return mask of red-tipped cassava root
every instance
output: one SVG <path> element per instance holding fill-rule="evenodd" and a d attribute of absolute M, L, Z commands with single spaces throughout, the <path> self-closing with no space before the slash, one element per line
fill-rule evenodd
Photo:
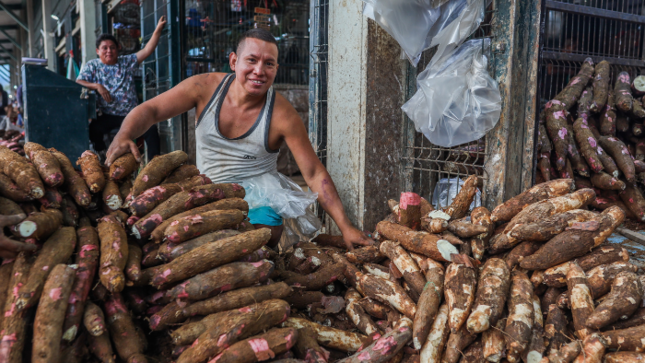
<path fill-rule="evenodd" d="M 324 326 L 301 318 L 289 317 L 283 324 L 283 326 L 299 329 L 306 328 L 311 328 L 315 332 L 317 341 L 319 345 L 332 349 L 339 350 L 343 352 L 354 352 L 372 343 L 372 338 L 364 335 Z"/>
<path fill-rule="evenodd" d="M 510 233 L 511 237 L 524 241 L 547 241 L 559 234 L 563 232 L 568 228 L 576 226 L 594 218 L 597 214 L 590 211 L 579 209 L 575 209 L 567 212 L 557 214 L 534 222 L 518 225 L 512 229 Z"/>
<path fill-rule="evenodd" d="M 595 221 L 598 223 L 596 228 L 583 226 L 578 229 L 571 229 L 556 236 L 540 248 L 537 252 L 530 256 L 523 259 L 519 264 L 523 268 L 533 270 L 549 268 L 561 263 L 586 254 L 592 249 L 602 244 L 613 231 L 617 227 L 624 221 L 625 215 L 623 211 L 617 207 L 610 207 L 604 211 L 591 221 Z"/>
<path fill-rule="evenodd" d="M 505 329 L 506 341 L 506 347 L 509 353 L 508 358 L 519 355 L 525 350 L 529 343 L 534 322 L 534 311 L 532 299 L 533 287 L 527 276 L 522 272 L 515 270 L 512 274 L 510 299 L 508 299 L 508 305 L 509 315 L 507 320 Z"/>
<path fill-rule="evenodd" d="M 594 113 L 598 114 L 603 110 L 607 102 L 608 93 L 609 89 L 609 81 L 610 65 L 608 61 L 602 61 L 596 65 L 593 78 L 593 100 L 590 106 L 590 110 Z"/>
<path fill-rule="evenodd" d="M 267 243 L 271 235 L 270 229 L 263 228 L 220 240 L 212 243 L 201 246 L 181 256 L 166 264 L 152 268 L 152 274 L 151 285 L 159 287 L 183 280 L 227 263 L 235 261 L 251 253 Z"/>
<path fill-rule="evenodd" d="M 153 210 L 160 204 L 179 192 L 190 189 L 196 186 L 204 185 L 212 183 L 209 178 L 203 175 L 198 175 L 189 179 L 176 183 L 159 185 L 146 190 L 133 199 L 129 204 L 129 208 L 132 215 L 140 217 L 144 216 Z"/>
<path fill-rule="evenodd" d="M 413 332 L 413 345 L 415 349 L 420 350 L 426 341 L 434 320 L 438 312 L 443 294 L 444 276 L 444 270 L 441 264 L 430 259 L 423 259 L 426 266 L 424 269 L 427 282 L 424 287 L 424 289 L 419 298 L 417 305 L 417 311 L 414 317 Z"/>
<path fill-rule="evenodd" d="M 634 313 L 641 303 L 643 293 L 641 284 L 636 274 L 632 272 L 620 272 L 613 280 L 610 293 L 604 297 L 602 301 L 587 319 L 586 324 L 589 328 L 599 329 L 618 320 L 625 320 Z"/>
<path fill-rule="evenodd" d="M 86 329 L 90 335 L 95 336 L 99 336 L 107 330 L 107 326 L 105 320 L 104 314 L 101 308 L 93 303 L 88 301 L 86 304 L 84 313 L 83 322 Z"/>
<path fill-rule="evenodd" d="M 55 265 L 63 263 L 67 261 L 74 251 L 76 243 L 76 234 L 74 229 L 70 227 L 63 227 L 50 236 L 44 244 L 29 273 L 29 280 L 22 286 L 18 292 L 19 297 L 16 302 L 16 309 L 21 310 L 36 305 L 40 297 L 46 279 Z"/>
<path fill-rule="evenodd" d="M 619 261 L 627 262 L 629 259 L 628 251 L 619 246 L 600 246 L 589 253 L 575 260 L 585 272 L 590 270 L 597 266 L 608 264 Z M 544 283 L 549 286 L 554 287 L 566 287 L 566 276 L 569 269 L 569 263 L 568 261 L 545 270 L 544 277 Z"/>
<path fill-rule="evenodd" d="M 404 280 L 420 295 L 423 292 L 426 281 L 424 276 L 415 262 L 405 249 L 395 242 L 389 241 L 383 241 L 379 247 L 380 251 L 392 261 L 403 275 Z"/>
<path fill-rule="evenodd" d="M 165 231 L 165 239 L 170 242 L 177 244 L 200 236 L 204 234 L 224 229 L 234 228 L 243 221 L 244 215 L 242 211 L 236 210 L 215 210 L 185 217 L 170 224 Z"/>
<path fill-rule="evenodd" d="M 567 282 L 571 305 L 571 309 L 575 331 L 579 339 L 585 339 L 590 332 L 586 325 L 587 320 L 594 310 L 593 297 L 589 288 L 586 276 L 584 272 L 577 263 L 571 261 L 567 277 Z"/>
<path fill-rule="evenodd" d="M 289 304 L 282 300 L 270 300 L 257 304 L 251 305 L 239 309 L 219 314 L 218 324 L 213 327 L 209 330 L 201 334 L 194 344 L 189 348 L 183 352 L 176 363 L 199 363 L 207 361 L 209 357 L 216 356 L 226 349 L 226 347 L 234 345 L 237 341 L 261 332 L 286 320 L 290 313 L 290 309 Z"/>
<path fill-rule="evenodd" d="M 230 263 L 225 265 L 195 276 L 176 286 L 170 290 L 169 294 L 173 299 L 190 300 L 202 300 L 222 292 L 243 287 L 247 287 L 259 283 L 266 282 L 273 269 L 273 263 L 267 260 L 252 263 L 242 262 L 238 262 Z"/>
<path fill-rule="evenodd" d="M 131 192 L 132 196 L 136 197 L 146 190 L 160 184 L 165 178 L 169 176 L 172 171 L 188 160 L 188 156 L 184 151 L 179 150 L 154 157 L 143 169 L 138 175 L 133 184 Z"/>
<path fill-rule="evenodd" d="M 76 165 L 80 166 L 82 174 L 87 186 L 92 193 L 98 193 L 104 189 L 106 182 L 104 174 L 98 156 L 90 151 L 85 151 L 77 161 Z"/>
<path fill-rule="evenodd" d="M 365 312 L 363 308 L 358 302 L 362 297 L 355 289 L 349 288 L 345 295 L 345 303 L 346 301 L 345 311 L 358 330 L 367 335 L 371 335 L 380 331 L 377 325 L 373 321 L 369 315 Z"/>
<path fill-rule="evenodd" d="M 271 359 L 290 350 L 296 343 L 298 336 L 298 330 L 293 328 L 285 328 L 281 329 L 272 329 L 264 334 L 255 336 L 236 343 L 229 347 L 216 357 L 209 361 L 209 363 L 228 363 L 245 362 L 252 363 Z"/>
<path fill-rule="evenodd" d="M 59 264 L 53 267 L 52 271 L 44 285 L 43 294 L 39 302 L 34 322 L 34 331 L 32 353 L 32 362 L 46 363 L 59 361 L 60 346 L 63 324 L 65 317 L 65 313 L 72 288 L 74 273 L 74 269 L 63 264 Z"/>
<path fill-rule="evenodd" d="M 376 230 L 383 236 L 388 239 L 399 242 L 406 250 L 424 255 L 438 261 L 444 262 L 451 260 L 451 255 L 458 253 L 457 249 L 449 242 L 437 235 L 424 232 L 417 232 L 401 225 L 383 221 L 378 223 Z"/>
<path fill-rule="evenodd" d="M 421 361 L 426 362 L 439 362 L 450 331 L 448 324 L 448 320 L 449 310 L 448 306 L 445 302 L 439 309 L 427 339 L 420 352 Z"/>
<path fill-rule="evenodd" d="M 139 164 L 136 160 L 133 154 L 127 153 L 120 157 L 115 160 L 110 166 L 109 171 L 109 178 L 113 180 L 122 180 L 129 176 L 138 168 Z"/>
<path fill-rule="evenodd" d="M 8 295 L 4 307 L 2 337 L 0 344 L 0 361 L 14 363 L 19 363 L 23 361 L 23 349 L 25 341 L 27 318 L 27 310 L 18 310 L 16 304 L 19 298 L 18 289 L 28 282 L 29 272 L 32 265 L 28 260 L 26 253 L 23 252 L 19 254 L 14 263 L 11 278 L 8 287 Z"/>
<path fill-rule="evenodd" d="M 111 292 L 121 292 L 125 286 L 125 279 L 124 270 L 128 257 L 128 249 L 127 236 L 123 227 L 114 216 L 109 215 L 102 218 L 98 224 L 98 232 L 101 250 L 100 257 L 100 268 L 99 275 L 101 283 Z"/>
<path fill-rule="evenodd" d="M 510 271 L 505 261 L 495 258 L 490 258 L 484 265 L 480 273 L 479 281 L 477 287 L 476 298 L 472 312 L 468 318 L 467 323 L 467 327 L 470 332 L 475 334 L 480 333 L 495 325 L 500 318 L 503 311 L 510 286 Z"/>
<path fill-rule="evenodd" d="M 161 242 L 164 236 L 165 229 L 173 222 L 187 216 L 208 212 L 214 210 L 224 210 L 237 209 L 244 212 L 248 212 L 248 203 L 240 198 L 233 197 L 220 200 L 198 207 L 182 213 L 177 214 L 165 220 L 155 228 L 151 234 L 150 238 L 158 243 Z"/>
<path fill-rule="evenodd" d="M 626 179 L 629 183 L 633 183 L 635 180 L 635 167 L 633 159 L 626 145 L 618 138 L 610 136 L 601 136 L 598 140 L 603 149 L 612 157 L 619 169 L 624 175 Z"/>
<path fill-rule="evenodd" d="M 471 204 L 477 191 L 477 187 L 478 179 L 476 175 L 469 176 L 461 187 L 456 197 L 453 199 L 451 204 L 445 211 L 450 217 L 451 220 L 460 219 L 467 215 Z"/>
<path fill-rule="evenodd" d="M 48 150 L 55 156 L 59 163 L 65 179 L 64 185 L 68 194 L 72 197 L 77 204 L 83 207 L 88 207 L 91 202 L 91 195 L 86 183 L 74 168 L 67 156 L 55 149 L 51 148 Z"/>
<path fill-rule="evenodd" d="M 160 260 L 161 263 L 167 263 L 182 255 L 191 251 L 198 247 L 226 238 L 238 235 L 241 233 L 240 232 L 232 229 L 225 229 L 218 231 L 212 232 L 190 240 L 184 242 L 180 244 L 176 244 L 168 242 L 161 244 L 156 252 L 156 259 Z M 265 258 L 267 258 L 264 256 L 258 260 Z"/>
<path fill-rule="evenodd" d="M 3 173 L 11 178 L 21 190 L 25 192 L 31 197 L 35 199 L 42 198 L 44 195 L 44 186 L 41 180 L 41 178 L 34 165 L 30 164 L 25 158 L 5 147 L 1 145 L 0 150 L 0 160 L 2 161 Z"/>
<path fill-rule="evenodd" d="M 475 290 L 477 282 L 477 273 L 466 257 L 466 261 L 453 262 L 446 268 L 445 283 L 445 298 L 450 310 L 449 317 L 449 326 L 452 333 L 458 331 L 466 322 L 473 306 L 475 297 Z"/>
<path fill-rule="evenodd" d="M 65 320 L 63 327 L 63 340 L 70 342 L 77 336 L 83 316 L 85 303 L 92 285 L 97 270 L 99 257 L 99 242 L 97 233 L 93 227 L 89 226 L 81 226 L 76 231 L 78 243 L 76 249 L 75 264 L 78 266 L 76 270 L 76 275 L 68 303 Z"/>
<path fill-rule="evenodd" d="M 555 165 L 558 170 L 563 170 L 565 166 L 571 138 L 568 134 L 566 119 L 567 111 L 574 106 L 593 75 L 594 69 L 592 60 L 589 58 L 584 61 L 579 73 L 569 81 L 568 85 L 552 100 L 548 102 L 545 109 L 546 117 L 546 125 L 548 133 L 553 143 L 556 156 L 556 161 Z"/>
<path fill-rule="evenodd" d="M 137 330 L 127 309 L 119 293 L 113 293 L 105 303 L 105 312 L 109 331 L 116 350 L 120 358 L 124 361 L 131 362 L 148 362 L 143 355 L 145 342 L 142 340 L 142 336 L 137 333 Z"/>
<path fill-rule="evenodd" d="M 65 181 L 58 160 L 45 148 L 41 145 L 30 142 L 24 144 L 25 152 L 40 175 L 44 183 L 51 187 L 56 187 L 60 185 Z"/>
<path fill-rule="evenodd" d="M 178 167 L 174 170 L 171 173 L 161 184 L 169 184 L 181 182 L 188 179 L 201 174 L 199 170 L 195 165 L 185 164 Z"/>
<path fill-rule="evenodd" d="M 563 196 L 552 198 L 535 203 L 525 208 L 519 213 L 507 224 L 502 233 L 493 236 L 490 242 L 490 253 L 496 253 L 511 248 L 521 241 L 511 235 L 512 230 L 516 227 L 523 224 L 532 222 L 571 210 L 580 208 L 595 198 L 595 192 L 591 189 L 582 189 Z"/>
<path fill-rule="evenodd" d="M 244 198 L 245 194 L 244 188 L 237 184 L 232 183 L 230 184 L 212 184 L 195 187 L 188 191 L 181 192 L 176 194 L 158 206 L 152 211 L 137 221 L 132 227 L 132 233 L 139 239 L 147 237 L 152 233 L 154 229 L 158 226 L 165 220 L 179 213 L 199 206 L 204 204 L 226 198 Z"/>
<path fill-rule="evenodd" d="M 628 72 L 622 72 L 617 75 L 615 86 L 614 84 L 614 93 L 616 108 L 623 112 L 627 113 L 631 111 L 633 106 L 633 98 L 631 92 L 631 78 Z"/>
<path fill-rule="evenodd" d="M 347 358 L 341 360 L 338 362 L 346 363 L 373 362 L 377 363 L 388 362 L 409 342 L 412 336 L 412 321 L 407 318 L 402 318 L 397 327 L 396 327 L 391 331 L 378 339 L 373 343 L 362 350 Z"/>
<path fill-rule="evenodd" d="M 24 220 L 11 228 L 14 235 L 24 238 L 34 238 L 37 240 L 41 240 L 47 238 L 59 228 L 62 223 L 63 215 L 58 209 L 44 209 L 43 212 L 36 212 L 30 215 Z"/>

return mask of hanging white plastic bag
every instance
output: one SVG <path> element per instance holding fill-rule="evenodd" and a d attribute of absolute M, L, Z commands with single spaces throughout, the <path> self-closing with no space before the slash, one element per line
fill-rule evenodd
<path fill-rule="evenodd" d="M 449 206 L 452 202 L 465 182 L 459 178 L 443 178 L 435 186 L 432 196 L 432 204 L 435 209 L 440 210 Z M 469 210 L 476 208 L 481 206 L 481 193 L 478 188 L 473 201 L 470 206 Z"/>
<path fill-rule="evenodd" d="M 437 50 L 433 56 L 429 67 L 441 60 L 443 56 L 450 53 L 467 39 L 480 25 L 485 15 L 484 8 L 484 0 L 471 0 L 470 3 L 457 1 L 453 1 L 445 5 L 454 4 L 455 9 L 450 12 L 442 13 L 442 17 L 435 24 L 428 35 L 428 40 L 431 42 L 427 48 L 438 46 Z"/>
<path fill-rule="evenodd" d="M 457 38 L 464 40 L 477 28 L 483 19 L 483 0 L 455 0 L 449 1 L 434 9 L 432 0 L 411 0 L 407 1 L 393 0 L 363 0 L 365 4 L 363 14 L 377 23 L 397 41 L 401 47 L 403 52 L 415 68 L 423 51 L 437 44 L 432 42 L 435 36 L 440 36 L 440 40 L 452 41 Z M 464 37 L 467 29 L 471 29 Z"/>
<path fill-rule="evenodd" d="M 246 192 L 245 200 L 248 204 L 250 209 L 266 206 L 270 207 L 283 218 L 285 227 L 281 241 L 280 246 L 286 249 L 291 245 L 297 243 L 301 239 L 307 239 L 313 236 L 322 226 L 320 220 L 314 215 L 309 206 L 317 200 L 317 193 L 303 191 L 295 182 L 278 172 L 263 174 L 259 176 L 245 180 L 242 184 Z"/>
<path fill-rule="evenodd" d="M 487 70 L 488 60 L 485 53 L 490 46 L 490 38 L 470 40 L 446 55 L 438 62 L 424 70 L 417 78 L 417 91 L 411 99 L 401 107 L 414 123 L 417 131 L 422 132 L 429 141 L 438 146 L 451 147 L 480 139 L 498 123 L 501 110 L 501 97 L 497 83 L 489 74 Z"/>

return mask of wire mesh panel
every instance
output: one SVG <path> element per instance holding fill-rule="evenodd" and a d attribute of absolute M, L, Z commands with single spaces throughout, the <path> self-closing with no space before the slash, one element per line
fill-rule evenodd
<path fill-rule="evenodd" d="M 540 104 L 543 105 L 565 87 L 571 77 L 577 74 L 585 58 L 592 57 L 596 63 L 606 59 L 611 65 L 612 85 L 616 75 L 624 70 L 634 76 L 640 74 L 644 66 L 645 47 L 643 43 L 644 37 L 645 16 L 643 16 L 644 4 L 642 0 L 591 0 L 583 2 L 546 0 L 546 7 L 542 59 L 540 66 L 539 88 Z"/>
<path fill-rule="evenodd" d="M 308 26 L 309 4 L 307 0 L 288 0 L 284 1 L 268 0 L 187 0 L 184 2 L 185 14 L 184 34 L 185 46 L 184 54 L 185 66 L 185 77 L 208 72 L 231 72 L 229 64 L 229 54 L 234 51 L 238 40 L 245 31 L 256 27 L 259 22 L 272 33 L 278 42 L 279 52 L 278 62 L 280 66 L 275 80 L 276 84 L 308 85 L 309 81 L 309 31 Z"/>
<path fill-rule="evenodd" d="M 402 160 L 402 190 L 411 190 L 426 198 L 432 198 L 437 183 L 442 180 L 457 178 L 463 179 L 470 175 L 475 174 L 486 180 L 487 176 L 484 166 L 486 155 L 486 148 L 485 137 L 475 141 L 449 148 L 442 147 L 432 144 L 423 134 L 416 132 L 414 123 L 405 114 L 403 142 L 405 148 Z M 491 18 L 495 12 L 494 3 L 485 8 L 485 17 L 480 26 L 469 39 L 482 39 L 482 47 L 488 60 L 490 74 L 494 74 L 494 54 L 492 47 L 484 48 L 484 39 L 490 39 L 492 44 Z M 410 99 L 416 91 L 416 77 L 424 70 L 434 54 L 435 50 L 431 49 L 425 51 L 422 55 L 417 68 L 409 67 L 407 84 L 408 88 L 406 99 Z"/>
<path fill-rule="evenodd" d="M 142 73 L 144 102 L 168 90 L 178 83 L 178 57 L 178 41 L 177 6 L 175 2 L 167 0 L 141 0 L 141 24 L 142 44 L 147 43 L 156 29 L 157 23 L 161 16 L 166 16 L 168 23 L 161 35 L 157 47 L 152 55 L 143 61 L 141 65 Z M 181 115 L 157 124 L 160 138 L 161 153 L 171 152 L 182 148 L 182 126 Z"/>
<path fill-rule="evenodd" d="M 311 79 L 309 86 L 309 137 L 316 153 L 323 164 L 326 165 L 327 149 L 327 95 L 328 63 L 328 26 L 329 0 L 311 0 L 311 14 L 310 61 L 309 68 Z"/>

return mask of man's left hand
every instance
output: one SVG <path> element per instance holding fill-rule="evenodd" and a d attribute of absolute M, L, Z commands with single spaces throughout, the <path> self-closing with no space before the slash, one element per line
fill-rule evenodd
<path fill-rule="evenodd" d="M 367 236 L 361 231 L 357 229 L 352 226 L 347 228 L 340 232 L 342 232 L 343 239 L 346 245 L 348 250 L 353 250 L 354 245 L 367 246 L 376 244 L 373 240 Z"/>

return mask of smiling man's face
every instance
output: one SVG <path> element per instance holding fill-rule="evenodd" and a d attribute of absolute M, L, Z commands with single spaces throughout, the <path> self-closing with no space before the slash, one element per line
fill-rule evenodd
<path fill-rule="evenodd" d="M 259 96 L 266 94 L 273 83 L 277 73 L 278 67 L 277 61 L 278 57 L 278 50 L 277 45 L 254 38 L 246 38 L 238 49 L 238 53 L 232 53 L 230 57 L 230 64 L 231 68 L 236 74 L 237 81 L 240 81 L 246 91 L 250 94 Z"/>

